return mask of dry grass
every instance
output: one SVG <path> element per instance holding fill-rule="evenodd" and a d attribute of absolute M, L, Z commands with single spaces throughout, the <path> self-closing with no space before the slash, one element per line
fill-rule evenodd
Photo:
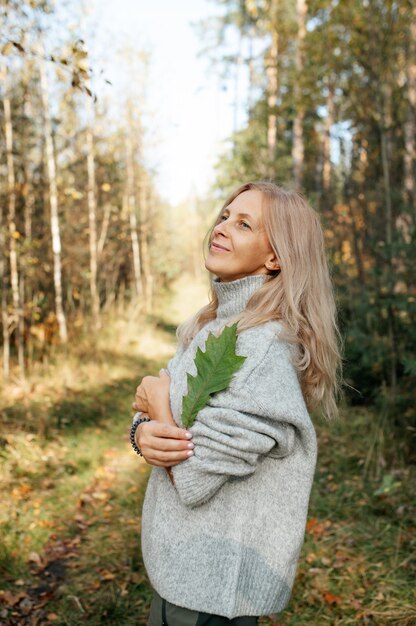
<path fill-rule="evenodd" d="M 57 352 L 23 384 L 4 387 L 0 397 L 2 432 L 0 455 L 0 530 L 2 537 L 0 552 L 0 622 L 9 625 L 89 625 L 130 626 L 146 623 L 150 592 L 139 549 L 141 504 L 149 468 L 131 452 L 127 435 L 132 395 L 140 376 L 158 371 L 174 351 L 173 322 L 165 300 L 147 319 L 131 309 L 107 317 L 104 330 L 97 336 L 84 333 L 66 356 Z M 380 418 L 366 410 L 347 410 L 343 420 L 333 426 L 318 425 L 320 452 L 306 536 L 291 603 L 285 612 L 274 620 L 262 617 L 261 626 L 386 625 L 410 626 L 416 623 L 414 584 L 416 570 L 415 511 L 414 495 L 416 486 L 415 468 L 394 464 L 373 470 L 369 458 L 373 429 L 368 428 Z M 205 299 L 206 287 L 190 288 L 188 279 L 178 284 L 175 321 L 189 315 Z"/>

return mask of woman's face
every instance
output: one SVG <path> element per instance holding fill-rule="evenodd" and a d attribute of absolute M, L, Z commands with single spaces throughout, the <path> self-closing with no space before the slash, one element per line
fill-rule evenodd
<path fill-rule="evenodd" d="M 241 193 L 222 211 L 217 224 L 214 228 L 211 236 L 208 255 L 204 266 L 224 282 L 235 280 L 249 275 L 262 274 L 267 274 L 279 268 L 279 264 L 271 247 L 263 227 L 262 216 L 262 194 L 259 190 L 251 189 Z"/>

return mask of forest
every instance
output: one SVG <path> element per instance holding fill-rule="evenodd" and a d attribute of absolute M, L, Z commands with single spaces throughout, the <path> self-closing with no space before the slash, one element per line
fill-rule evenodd
<path fill-rule="evenodd" d="M 300 191 L 320 214 L 336 296 L 342 341 L 344 388 L 340 419 L 330 424 L 315 415 L 320 452 L 305 541 L 293 599 L 278 619 L 263 618 L 264 626 L 416 624 L 415 606 L 416 372 L 416 288 L 415 283 L 416 181 L 416 7 L 412 0 L 212 0 L 212 15 L 194 25 L 209 72 L 218 73 L 233 92 L 235 112 L 245 110 L 244 124 L 236 124 L 217 160 L 215 180 L 208 194 L 173 205 L 162 194 L 146 152 L 146 78 L 151 69 L 145 50 L 125 48 L 119 60 L 125 76 L 125 89 L 116 91 L 93 61 L 81 6 L 75 28 L 58 2 L 50 0 L 3 0 L 0 9 L 0 290 L 1 294 L 0 451 L 0 622 L 9 625 L 146 624 L 151 592 L 140 554 L 140 511 L 149 468 L 131 452 L 128 436 L 135 387 L 144 375 L 157 373 L 175 351 L 175 326 L 206 301 L 209 283 L 204 268 L 202 240 L 227 194 L 245 180 L 270 180 Z"/>

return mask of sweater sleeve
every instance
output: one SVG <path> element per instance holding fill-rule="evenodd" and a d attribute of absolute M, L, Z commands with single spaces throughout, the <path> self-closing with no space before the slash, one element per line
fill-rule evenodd
<path fill-rule="evenodd" d="M 259 363 L 255 364 L 248 375 L 238 372 L 227 389 L 211 397 L 208 403 L 198 414 L 195 422 L 191 429 L 195 446 L 193 456 L 172 468 L 176 489 L 184 504 L 191 507 L 202 504 L 210 499 L 230 477 L 244 477 L 253 474 L 260 458 L 268 455 L 275 458 L 287 456 L 293 451 L 300 424 L 309 419 L 295 369 L 290 360 L 290 352 L 287 344 L 274 339 L 268 346 Z"/>

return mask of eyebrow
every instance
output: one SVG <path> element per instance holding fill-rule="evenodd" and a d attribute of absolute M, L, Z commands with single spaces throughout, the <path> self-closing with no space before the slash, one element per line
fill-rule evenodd
<path fill-rule="evenodd" d="M 255 223 L 257 223 L 256 219 L 252 215 L 242 212 L 238 212 L 237 215 L 239 217 L 243 217 L 248 218 L 254 222 Z M 221 215 L 222 215 L 227 211 L 229 214 L 230 212 L 228 208 L 227 208 L 226 208 L 222 211 Z"/>

